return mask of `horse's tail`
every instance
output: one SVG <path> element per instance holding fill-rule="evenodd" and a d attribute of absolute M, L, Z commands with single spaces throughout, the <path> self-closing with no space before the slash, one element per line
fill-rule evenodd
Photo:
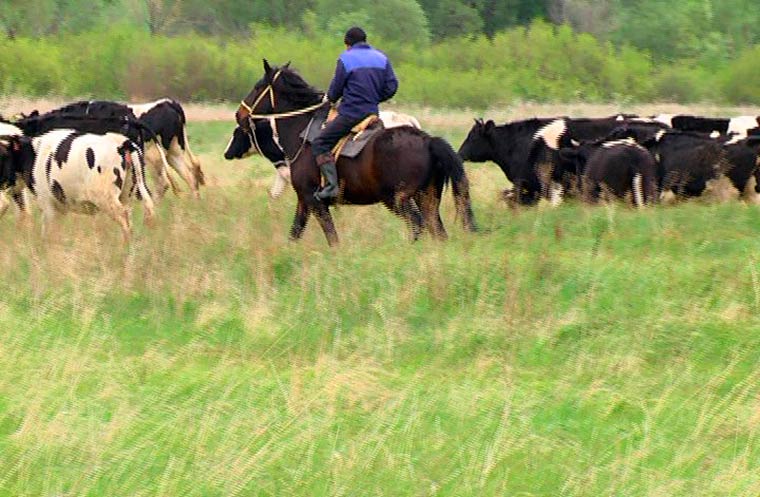
<path fill-rule="evenodd" d="M 469 182 L 465 172 L 462 160 L 447 141 L 438 137 L 432 137 L 429 143 L 429 148 L 431 155 L 433 168 L 441 171 L 446 181 L 451 180 L 453 193 L 457 214 L 462 220 L 464 229 L 472 232 L 477 231 L 477 228 L 472 210 L 469 189 Z"/>

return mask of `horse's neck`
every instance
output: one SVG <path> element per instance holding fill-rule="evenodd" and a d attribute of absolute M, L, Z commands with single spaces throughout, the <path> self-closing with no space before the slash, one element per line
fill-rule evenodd
<path fill-rule="evenodd" d="M 300 137 L 301 132 L 309 125 L 314 113 L 310 113 L 304 115 L 281 119 L 277 123 L 277 130 L 279 134 L 279 140 L 285 152 L 286 156 L 293 158 L 302 146 L 303 141 Z"/>

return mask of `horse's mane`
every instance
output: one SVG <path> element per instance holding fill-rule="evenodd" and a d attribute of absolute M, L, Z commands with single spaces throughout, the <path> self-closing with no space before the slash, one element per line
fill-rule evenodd
<path fill-rule="evenodd" d="M 274 71 L 280 70 L 281 72 L 279 79 L 284 83 L 285 89 L 289 99 L 294 103 L 307 106 L 317 103 L 321 100 L 324 93 L 309 84 L 293 69 L 283 66 L 284 67 L 274 69 Z"/>

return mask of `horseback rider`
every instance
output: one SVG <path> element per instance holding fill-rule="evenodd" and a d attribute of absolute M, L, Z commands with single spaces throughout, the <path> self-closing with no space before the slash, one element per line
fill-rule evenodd
<path fill-rule="evenodd" d="M 366 34 L 360 27 L 353 27 L 346 32 L 344 39 L 346 50 L 340 55 L 332 82 L 325 97 L 334 108 L 342 97 L 337 116 L 327 124 L 312 144 L 312 152 L 327 184 L 314 195 L 319 201 L 338 197 L 338 181 L 335 160 L 331 151 L 338 141 L 350 132 L 353 127 L 372 114 L 378 114 L 379 110 L 378 104 L 394 96 L 398 87 L 398 82 L 390 62 L 385 54 L 371 47 L 366 41 Z"/>

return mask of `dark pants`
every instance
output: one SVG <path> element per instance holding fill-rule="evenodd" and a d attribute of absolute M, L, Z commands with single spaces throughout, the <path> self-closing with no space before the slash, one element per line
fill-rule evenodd
<path fill-rule="evenodd" d="M 332 149 L 342 137 L 346 136 L 355 125 L 362 121 L 366 117 L 356 118 L 351 118 L 343 116 L 339 114 L 336 118 L 329 122 L 317 137 L 312 141 L 312 152 L 315 157 L 324 154 L 330 153 Z"/>

